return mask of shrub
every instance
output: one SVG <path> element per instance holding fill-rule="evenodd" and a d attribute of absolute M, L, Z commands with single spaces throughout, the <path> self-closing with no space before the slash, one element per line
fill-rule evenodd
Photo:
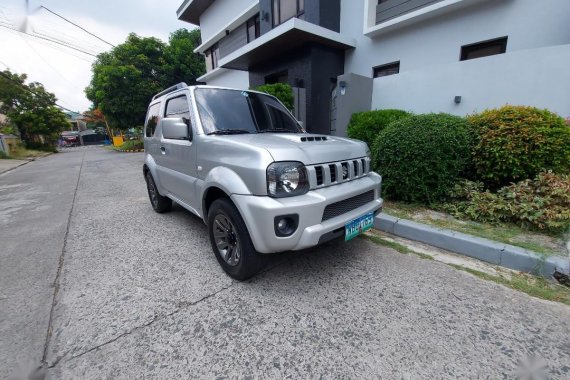
<path fill-rule="evenodd" d="M 406 111 L 391 109 L 354 113 L 352 116 L 348 126 L 347 132 L 349 137 L 363 141 L 367 143 L 370 148 L 373 144 L 379 133 L 383 130 L 391 123 L 412 115 Z"/>
<path fill-rule="evenodd" d="M 10 158 L 6 153 L 5 151 L 0 150 L 0 159 L 10 159 Z"/>
<path fill-rule="evenodd" d="M 47 152 L 54 153 L 52 152 L 57 152 L 57 150 L 55 146 L 55 144 L 45 143 L 35 142 L 27 141 L 29 142 L 25 142 L 25 148 L 28 149 Z"/>
<path fill-rule="evenodd" d="M 410 202 L 429 204 L 441 201 L 446 198 L 461 174 L 467 168 L 470 156 L 471 142 L 467 121 L 463 118 L 447 114 L 429 114 L 411 116 L 391 124 L 379 135 L 374 144 L 373 165 L 384 177 L 383 187 L 388 198 Z"/>
<path fill-rule="evenodd" d="M 516 224 L 522 227 L 553 232 L 566 232 L 570 227 L 570 175 L 557 175 L 550 171 L 541 173 L 533 180 L 526 180 L 501 188 L 496 194 L 488 191 L 482 192 L 483 184 L 466 181 L 456 186 L 452 195 L 458 202 L 446 205 L 444 209 L 459 217 L 466 217 L 477 221 L 494 223 L 507 222 Z"/>
<path fill-rule="evenodd" d="M 549 111 L 531 107 L 517 106 L 505 106 L 498 109 L 490 110 L 468 117 L 473 129 L 476 141 L 473 151 L 473 159 L 478 178 L 485 182 L 489 187 L 496 188 L 521 180 L 533 178 L 541 171 L 552 170 L 558 173 L 566 173 L 570 171 L 570 127 L 566 124 L 564 119 Z"/>
<path fill-rule="evenodd" d="M 259 86 L 255 88 L 256 91 L 263 92 L 276 97 L 285 105 L 285 107 L 292 111 L 294 106 L 294 96 L 292 88 L 290 85 L 281 83 L 276 83 L 274 84 L 268 84 Z"/>
<path fill-rule="evenodd" d="M 141 140 L 126 140 L 118 149 L 123 151 L 130 150 L 140 150 L 144 149 L 144 142 Z"/>

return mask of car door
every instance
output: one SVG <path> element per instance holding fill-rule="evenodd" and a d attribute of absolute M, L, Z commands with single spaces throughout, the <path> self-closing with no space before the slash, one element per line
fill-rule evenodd
<path fill-rule="evenodd" d="M 170 139 L 164 138 L 161 130 L 160 146 L 162 167 L 161 174 L 161 181 L 163 185 L 172 195 L 192 208 L 196 210 L 197 202 L 195 194 L 196 178 L 196 144 L 192 141 L 193 131 L 190 107 L 190 100 L 187 94 L 178 94 L 166 99 L 164 110 L 164 118 L 180 118 L 188 125 L 189 139 L 184 140 Z"/>

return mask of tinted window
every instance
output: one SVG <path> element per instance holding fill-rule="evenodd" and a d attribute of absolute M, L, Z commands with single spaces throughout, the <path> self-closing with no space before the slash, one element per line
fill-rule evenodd
<path fill-rule="evenodd" d="M 157 103 L 150 106 L 148 111 L 146 120 L 145 125 L 145 136 L 147 137 L 151 137 L 154 135 L 159 118 L 160 104 L 161 103 Z"/>
<path fill-rule="evenodd" d="M 493 55 L 502 54 L 506 52 L 507 42 L 507 37 L 500 38 L 469 45 L 466 45 L 461 48 L 461 55 L 460 60 L 467 60 L 485 57 Z"/>
<path fill-rule="evenodd" d="M 388 64 L 376 67 L 373 70 L 373 74 L 375 78 L 380 77 L 398 74 L 400 69 L 400 61 Z"/>
<path fill-rule="evenodd" d="M 195 91 L 196 100 L 199 113 L 205 133 L 210 133 L 220 130 L 238 129 L 254 133 L 277 129 L 286 129 L 286 131 L 297 133 L 301 132 L 297 122 L 281 104 L 272 97 L 262 94 L 245 91 L 218 89 L 200 88 Z"/>

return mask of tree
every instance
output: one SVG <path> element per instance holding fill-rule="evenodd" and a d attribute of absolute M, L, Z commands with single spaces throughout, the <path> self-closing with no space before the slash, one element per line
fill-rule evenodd
<path fill-rule="evenodd" d="M 170 86 L 179 82 L 185 81 L 190 84 L 194 84 L 197 77 L 204 73 L 204 64 L 199 62 L 199 56 L 192 52 L 199 44 L 199 32 L 181 29 L 171 34 L 168 45 L 155 38 L 144 38 L 132 33 L 128 36 L 127 40 L 110 51 L 99 55 L 92 68 L 93 74 L 91 82 L 85 91 L 88 99 L 92 101 L 95 107 L 103 112 L 113 127 L 123 130 L 143 125 L 147 107 L 153 95 Z"/>
<path fill-rule="evenodd" d="M 66 116 L 56 105 L 56 96 L 45 89 L 41 83 L 33 82 L 26 86 L 25 81 L 28 77 L 24 74 L 16 74 L 6 70 L 0 74 L 0 112 L 6 115 L 17 128 L 23 141 L 28 145 L 39 143 L 53 144 L 59 137 L 59 132 L 70 126 Z"/>
<path fill-rule="evenodd" d="M 170 84 L 175 84 L 181 82 L 185 82 L 190 85 L 196 84 L 196 79 L 205 73 L 205 64 L 203 56 L 198 53 L 193 53 L 194 49 L 201 44 L 200 30 L 196 29 L 189 31 L 185 29 L 180 29 L 170 34 L 169 44 L 165 50 L 165 58 L 168 66 L 166 70 L 167 78 Z"/>

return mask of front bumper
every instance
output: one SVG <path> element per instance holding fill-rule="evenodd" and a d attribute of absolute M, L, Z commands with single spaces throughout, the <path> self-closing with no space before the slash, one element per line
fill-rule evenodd
<path fill-rule="evenodd" d="M 347 222 L 371 212 L 375 212 L 382 208 L 383 201 L 380 197 L 380 192 L 382 177 L 372 171 L 365 177 L 337 185 L 311 191 L 302 196 L 287 198 L 273 198 L 265 196 L 232 195 L 231 197 L 241 214 L 246 224 L 256 250 L 261 253 L 269 253 L 303 249 L 311 247 L 336 236 L 344 236 L 344 227 Z M 374 200 L 352 210 L 322 222 L 323 213 L 326 206 L 364 193 L 370 190 L 374 190 Z M 299 224 L 297 229 L 290 237 L 277 237 L 274 228 L 274 218 L 280 215 L 299 214 Z"/>

